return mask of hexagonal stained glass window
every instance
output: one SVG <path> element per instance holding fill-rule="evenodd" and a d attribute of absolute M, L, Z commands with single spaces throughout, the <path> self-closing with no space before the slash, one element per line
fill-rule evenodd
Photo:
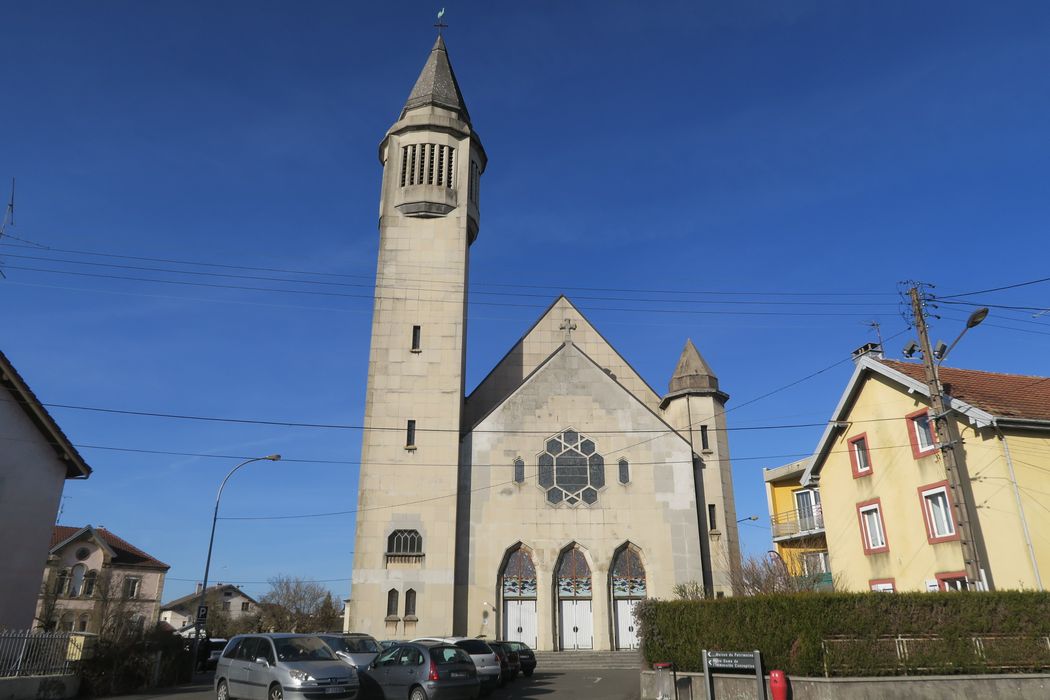
<path fill-rule="evenodd" d="M 578 505 L 581 501 L 589 506 L 597 502 L 599 490 L 605 486 L 605 467 L 603 457 L 597 453 L 595 443 L 572 429 L 566 429 L 563 433 L 546 439 L 546 450 L 538 456 L 538 482 L 546 491 L 547 501 L 553 505 L 563 502 L 569 505 Z"/>

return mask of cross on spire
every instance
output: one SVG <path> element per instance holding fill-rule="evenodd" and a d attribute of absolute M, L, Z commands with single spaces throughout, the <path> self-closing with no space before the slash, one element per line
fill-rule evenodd
<path fill-rule="evenodd" d="M 572 319 L 568 317 L 564 319 L 559 327 L 560 330 L 564 331 L 565 335 L 564 340 L 565 343 L 571 343 L 572 341 L 571 332 L 577 329 L 577 324 Z"/>
<path fill-rule="evenodd" d="M 438 31 L 439 37 L 442 33 L 442 30 L 448 27 L 448 25 L 442 22 L 442 18 L 445 13 L 445 8 L 443 7 L 437 14 L 437 23 L 433 25 Z"/>

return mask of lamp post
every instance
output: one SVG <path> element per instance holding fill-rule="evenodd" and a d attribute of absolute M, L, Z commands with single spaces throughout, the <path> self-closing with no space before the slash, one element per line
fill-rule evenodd
<path fill-rule="evenodd" d="M 759 520 L 759 515 L 752 515 L 747 517 L 739 519 L 736 521 L 738 524 L 743 522 L 748 521 L 754 522 Z"/>
<path fill-rule="evenodd" d="M 236 465 L 226 476 L 221 483 L 217 493 L 210 533 L 208 549 L 203 579 L 203 583 L 198 601 L 198 606 L 194 632 L 193 661 L 194 667 L 197 662 L 200 642 L 201 628 L 203 621 L 200 614 L 205 605 L 209 574 L 217 519 L 221 497 L 226 484 L 236 471 L 248 464 L 259 461 L 267 460 L 276 462 L 282 458 L 278 453 L 266 456 L 247 459 Z"/>
<path fill-rule="evenodd" d="M 948 483 L 948 491 L 959 532 L 968 588 L 980 589 L 983 580 L 981 575 L 982 567 L 971 524 L 971 509 L 967 502 L 967 484 L 963 484 L 966 471 L 964 454 L 959 449 L 962 440 L 953 435 L 954 427 L 948 420 L 946 404 L 938 370 L 940 364 L 968 330 L 980 324 L 988 314 L 988 308 L 978 309 L 970 315 L 963 330 L 948 348 L 940 343 L 936 351 L 931 348 L 921 295 L 918 287 L 912 287 L 909 292 L 914 319 L 919 338 L 919 349 L 922 353 L 926 381 L 929 392 L 938 446 L 941 452 Z M 908 346 L 912 353 L 916 349 Z"/>

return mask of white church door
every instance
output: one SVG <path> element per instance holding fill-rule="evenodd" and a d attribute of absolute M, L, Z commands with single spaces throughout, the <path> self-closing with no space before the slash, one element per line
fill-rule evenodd
<path fill-rule="evenodd" d="M 637 649 L 639 645 L 637 633 L 637 625 L 634 615 L 635 608 L 639 600 L 646 598 L 646 581 L 644 568 L 637 550 L 631 545 L 627 545 L 618 552 L 614 559 L 611 575 L 614 602 L 615 628 L 617 632 L 616 647 L 620 649 Z"/>
<path fill-rule="evenodd" d="M 558 568 L 559 624 L 560 650 L 593 649 L 593 621 L 591 599 L 592 586 L 590 569 L 582 552 L 575 547 L 564 553 Z"/>
<path fill-rule="evenodd" d="M 501 593 L 503 601 L 502 639 L 522 642 L 534 649 L 537 647 L 537 607 L 536 603 L 537 581 L 535 567 L 527 549 L 520 546 L 507 557 L 501 577 Z"/>
<path fill-rule="evenodd" d="M 537 645 L 537 616 L 536 600 L 522 600 L 506 599 L 504 603 L 504 630 L 503 639 L 510 641 L 516 641 L 524 643 L 534 650 Z"/>

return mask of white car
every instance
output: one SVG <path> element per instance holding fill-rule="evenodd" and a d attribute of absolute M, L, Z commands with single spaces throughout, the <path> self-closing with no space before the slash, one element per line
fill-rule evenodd
<path fill-rule="evenodd" d="M 500 684 L 501 676 L 501 666 L 497 655 L 484 640 L 466 637 L 424 637 L 410 640 L 414 642 L 440 642 L 455 645 L 469 654 L 477 669 L 477 674 L 484 693 L 490 692 Z"/>

